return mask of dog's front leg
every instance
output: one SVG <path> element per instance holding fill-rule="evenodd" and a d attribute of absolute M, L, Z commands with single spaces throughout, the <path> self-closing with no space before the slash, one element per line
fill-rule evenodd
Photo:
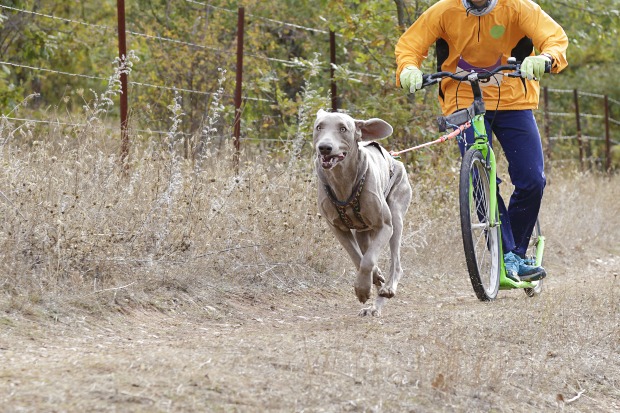
<path fill-rule="evenodd" d="M 362 257 L 362 253 L 356 240 L 350 230 L 342 230 L 332 225 L 329 225 L 332 231 L 340 243 L 344 248 L 349 255 L 352 261 L 355 266 L 356 270 L 359 270 Z"/>
<path fill-rule="evenodd" d="M 392 226 L 387 224 L 376 230 L 372 230 L 369 235 L 369 239 L 368 246 L 362 257 L 360 264 L 356 281 L 354 285 L 356 294 L 360 302 L 364 303 L 371 297 L 371 289 L 374 279 L 374 272 L 377 267 L 378 259 L 382 249 L 389 241 L 392 234 Z"/>

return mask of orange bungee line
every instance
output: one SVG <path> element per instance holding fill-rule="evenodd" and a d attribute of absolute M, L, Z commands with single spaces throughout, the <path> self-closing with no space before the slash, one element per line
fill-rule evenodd
<path fill-rule="evenodd" d="M 391 151 L 389 152 L 392 157 L 398 157 L 400 154 L 415 150 L 435 144 L 443 142 L 456 137 L 463 133 L 463 131 L 471 126 L 471 122 L 468 122 L 462 125 L 461 125 L 451 133 L 444 135 L 437 139 L 433 141 L 422 144 L 406 149 L 399 151 Z"/>

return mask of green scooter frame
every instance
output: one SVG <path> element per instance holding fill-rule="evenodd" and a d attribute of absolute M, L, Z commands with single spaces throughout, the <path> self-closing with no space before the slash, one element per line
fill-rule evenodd
<path fill-rule="evenodd" d="M 496 158 L 493 150 L 488 140 L 487 134 L 480 131 L 486 131 L 484 121 L 484 112 L 473 116 L 472 124 L 475 142 L 469 147 L 479 151 L 487 161 L 487 167 L 489 171 L 489 210 L 497 213 L 491 213 L 489 217 L 490 221 L 489 226 L 492 227 L 497 226 L 500 251 L 499 257 L 500 263 L 500 280 L 499 290 L 518 289 L 530 289 L 534 290 L 540 281 L 523 281 L 517 282 L 507 277 L 505 267 L 503 255 L 504 255 L 502 242 L 501 225 L 499 218 L 497 195 L 497 181 Z M 537 266 L 541 266 L 544 251 L 545 241 L 543 235 L 539 235 L 535 241 L 535 261 Z"/>

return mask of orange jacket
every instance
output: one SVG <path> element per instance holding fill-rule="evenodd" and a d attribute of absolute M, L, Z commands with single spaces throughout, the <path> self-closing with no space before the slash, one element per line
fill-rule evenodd
<path fill-rule="evenodd" d="M 396 77 L 397 85 L 400 86 L 399 75 L 405 67 L 411 65 L 421 68 L 422 61 L 427 57 L 429 47 L 439 39 L 443 39 L 448 47 L 447 56 L 441 65 L 441 71 L 458 72 L 462 70 L 490 69 L 506 62 L 519 42 L 526 36 L 538 51 L 549 55 L 553 58 L 552 73 L 556 73 L 567 67 L 566 54 L 568 39 L 562 28 L 534 2 L 530 0 L 499 0 L 490 13 L 478 17 L 468 13 L 460 0 L 440 0 L 424 12 L 420 17 L 400 38 L 395 49 L 397 68 Z M 488 110 L 509 110 L 534 109 L 538 107 L 539 95 L 539 87 L 538 82 L 498 75 L 483 86 L 483 96 Z M 457 81 L 450 79 L 443 79 L 440 85 L 440 101 L 444 116 L 471 104 L 474 96 L 468 84 L 459 85 Z M 536 54 L 530 44 L 522 58 Z"/>

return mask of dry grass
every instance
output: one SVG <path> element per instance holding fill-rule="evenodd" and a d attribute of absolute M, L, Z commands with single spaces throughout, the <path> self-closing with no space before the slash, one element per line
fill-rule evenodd
<path fill-rule="evenodd" d="M 97 126 L 68 137 L 52 129 L 34 138 L 16 133 L 16 127 L 5 122 L 0 150 L 0 378 L 11 390 L 0 396 L 0 411 L 388 411 L 617 411 L 620 407 L 619 269 L 620 186 L 617 178 L 553 169 L 541 214 L 548 247 L 544 261 L 551 275 L 541 298 L 529 299 L 521 292 L 501 292 L 498 301 L 488 305 L 476 302 L 464 269 L 456 208 L 457 185 L 455 161 L 410 175 L 415 194 L 409 211 L 403 243 L 404 280 L 398 297 L 389 303 L 381 319 L 359 319 L 352 287 L 353 266 L 317 214 L 315 203 L 316 182 L 308 157 L 291 162 L 284 152 L 247 159 L 236 176 L 228 149 L 208 153 L 199 167 L 173 154 L 166 143 L 135 145 L 127 172 L 119 167 L 117 146 Z"/>
<path fill-rule="evenodd" d="M 328 244 L 321 231 L 317 231 L 312 171 L 309 166 L 300 165 L 290 170 L 282 158 L 263 159 L 262 163 L 245 163 L 239 175 L 234 174 L 229 151 L 224 150 L 207 156 L 201 168 L 171 153 L 159 145 L 137 149 L 131 156 L 131 164 L 126 173 L 119 165 L 115 147 L 100 147 L 107 137 L 101 132 L 86 131 L 75 139 L 52 136 L 41 137 L 30 145 L 22 145 L 13 138 L 2 147 L 3 167 L 1 172 L 2 198 L 0 214 L 3 218 L 1 231 L 3 290 L 14 299 L 28 293 L 29 298 L 99 291 L 135 282 L 139 290 L 150 290 L 158 285 L 196 283 L 202 286 L 217 285 L 223 280 L 232 285 L 256 284 L 281 289 L 297 288 L 313 280 L 316 270 L 310 264 L 316 251 L 315 245 Z M 299 239 L 305 239 L 309 242 L 299 246 Z"/>

